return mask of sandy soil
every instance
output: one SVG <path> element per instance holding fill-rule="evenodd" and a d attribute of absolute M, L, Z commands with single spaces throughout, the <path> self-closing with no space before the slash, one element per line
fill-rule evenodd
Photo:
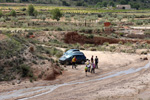
<path fill-rule="evenodd" d="M 141 99 L 148 100 L 150 99 L 150 96 L 146 94 L 150 94 L 149 81 L 150 83 L 150 74 L 149 65 L 145 66 L 150 61 L 146 60 L 145 61 L 140 59 L 141 57 L 142 56 L 133 54 L 117 53 L 103 52 L 95 51 L 83 51 L 87 58 L 90 59 L 91 56 L 98 56 L 99 60 L 99 68 L 97 69 L 95 74 L 88 73 L 88 76 L 85 76 L 85 74 L 84 69 L 85 65 L 79 65 L 78 64 L 77 69 L 73 69 L 69 66 L 64 67 L 64 71 L 62 75 L 58 76 L 55 80 L 51 81 L 44 81 L 40 80 L 33 83 L 27 82 L 29 81 L 24 81 L 19 84 L 12 85 L 12 82 L 5 83 L 7 82 L 0 83 L 0 100 L 14 100 L 18 99 L 25 100 L 76 100 L 116 100 L 137 100 Z M 11 90 L 16 90 L 14 91 Z"/>

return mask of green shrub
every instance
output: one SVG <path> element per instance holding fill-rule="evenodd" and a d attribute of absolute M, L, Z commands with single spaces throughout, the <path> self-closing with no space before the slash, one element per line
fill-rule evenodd
<path fill-rule="evenodd" d="M 44 28 L 43 31 L 49 31 L 49 29 L 48 28 Z"/>
<path fill-rule="evenodd" d="M 89 39 L 93 39 L 94 37 L 91 33 L 88 37 Z"/>
<path fill-rule="evenodd" d="M 57 51 L 58 52 L 56 48 L 52 48 L 50 51 L 52 55 L 56 55 Z"/>
<path fill-rule="evenodd" d="M 150 30 L 145 30 L 144 34 L 146 35 L 150 35 Z"/>
<path fill-rule="evenodd" d="M 27 12 L 29 16 L 37 16 L 38 14 L 37 9 L 36 11 L 33 5 L 29 5 L 28 8 Z"/>
<path fill-rule="evenodd" d="M 59 58 L 63 55 L 63 52 L 62 51 L 58 51 L 56 54 L 56 57 Z"/>
<path fill-rule="evenodd" d="M 37 55 L 38 58 L 43 60 L 47 59 L 47 58 L 41 55 Z"/>
<path fill-rule="evenodd" d="M 119 41 L 119 44 L 123 44 L 123 42 L 121 41 Z"/>
<path fill-rule="evenodd" d="M 116 47 L 114 46 L 110 46 L 110 51 L 113 52 L 115 51 Z"/>
<path fill-rule="evenodd" d="M 62 48 L 68 48 L 68 45 L 61 45 Z"/>
<path fill-rule="evenodd" d="M 55 30 L 58 31 L 63 31 L 63 29 L 59 27 Z"/>
<path fill-rule="evenodd" d="M 0 11 L 0 17 L 4 16 L 3 15 L 2 11 Z"/>
<path fill-rule="evenodd" d="M 99 46 L 98 45 L 98 50 L 101 51 L 105 51 L 106 50 L 105 47 Z"/>
<path fill-rule="evenodd" d="M 85 48 L 84 47 L 80 47 L 80 50 L 85 50 Z"/>
<path fill-rule="evenodd" d="M 22 8 L 21 11 L 26 11 L 26 8 Z"/>
<path fill-rule="evenodd" d="M 33 79 L 31 78 L 30 77 L 30 82 L 33 83 Z"/>
<path fill-rule="evenodd" d="M 35 15 L 33 16 L 38 16 L 38 11 L 36 10 L 34 10 L 33 14 Z"/>
<path fill-rule="evenodd" d="M 115 49 L 117 47 L 114 46 L 110 46 L 110 49 Z"/>
<path fill-rule="evenodd" d="M 33 60 L 32 63 L 37 64 L 38 64 L 37 61 Z"/>
<path fill-rule="evenodd" d="M 108 46 L 109 46 L 109 42 L 104 42 L 103 45 Z"/>
<path fill-rule="evenodd" d="M 22 77 L 29 77 L 30 75 L 30 78 L 33 73 L 32 74 L 31 69 L 28 65 L 22 64 L 24 65 L 20 65 L 20 66 L 22 73 Z"/>
<path fill-rule="evenodd" d="M 57 9 L 53 9 L 51 12 L 53 21 L 55 18 L 58 22 L 59 21 L 63 14 L 62 13 L 60 10 L 61 9 L 55 8 Z"/>
<path fill-rule="evenodd" d="M 120 36 L 124 36 L 124 33 L 119 33 Z"/>
<path fill-rule="evenodd" d="M 10 14 L 8 15 L 16 17 L 16 11 L 15 10 L 11 10 Z"/>
<path fill-rule="evenodd" d="M 29 32 L 28 35 L 33 35 L 33 32 Z"/>
<path fill-rule="evenodd" d="M 129 42 L 127 42 L 123 45 L 130 46 L 133 44 Z"/>
<path fill-rule="evenodd" d="M 97 48 L 92 48 L 89 50 L 93 51 L 97 51 Z"/>
<path fill-rule="evenodd" d="M 5 22 L 6 21 L 5 18 L 1 17 L 0 20 L 0 22 Z"/>

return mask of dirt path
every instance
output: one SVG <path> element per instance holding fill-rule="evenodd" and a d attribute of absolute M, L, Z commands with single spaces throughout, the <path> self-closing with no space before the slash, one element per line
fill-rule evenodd
<path fill-rule="evenodd" d="M 149 95 L 148 97 L 143 96 L 150 92 L 149 91 L 150 74 L 149 65 L 145 66 L 149 61 L 146 61 L 140 60 L 141 55 L 139 55 L 120 53 L 101 52 L 97 51 L 83 51 L 87 58 L 90 58 L 93 54 L 94 58 L 97 55 L 99 59 L 99 69 L 96 69 L 96 73 L 94 74 L 88 73 L 88 75 L 86 78 L 84 71 L 84 66 L 86 65 L 78 65 L 77 69 L 72 69 L 71 66 L 66 66 L 65 70 L 61 76 L 58 76 L 56 80 L 52 81 L 38 81 L 34 83 L 21 83 L 20 85 L 16 85 L 14 86 L 10 85 L 8 86 L 3 84 L 3 86 L 1 84 L 0 87 L 1 87 L 5 86 L 7 88 L 1 88 L 4 90 L 1 90 L 0 95 L 0 100 L 16 100 L 14 99 L 31 100 L 64 100 L 102 100 L 109 99 L 130 100 L 134 99 L 135 100 L 139 100 L 139 98 L 144 98 L 149 99 Z M 17 90 L 15 91 L 10 91 L 12 90 Z"/>

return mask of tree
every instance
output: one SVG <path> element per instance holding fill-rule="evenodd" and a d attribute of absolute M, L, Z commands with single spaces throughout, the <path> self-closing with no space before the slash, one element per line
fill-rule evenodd
<path fill-rule="evenodd" d="M 103 7 L 107 7 L 107 3 L 108 4 L 105 0 L 104 2 L 102 2 Z"/>
<path fill-rule="evenodd" d="M 59 21 L 63 14 L 62 13 L 60 10 L 61 9 L 56 8 L 51 11 L 53 21 L 55 18 L 58 22 Z"/>
<path fill-rule="evenodd" d="M 10 15 L 10 16 L 14 16 L 15 18 L 16 14 L 16 11 L 15 10 L 11 10 Z"/>
<path fill-rule="evenodd" d="M 38 11 L 36 10 L 34 10 L 33 14 L 34 12 L 34 16 L 37 16 L 38 15 Z"/>
<path fill-rule="evenodd" d="M 34 11 L 35 9 L 33 5 L 29 5 L 28 8 L 28 15 L 30 16 L 34 16 Z"/>
<path fill-rule="evenodd" d="M 137 10 L 141 7 L 140 6 L 139 4 L 132 3 L 134 4 L 131 4 L 132 9 L 133 8 L 136 8 Z"/>
<path fill-rule="evenodd" d="M 69 6 L 71 5 L 66 2 L 66 1 L 62 1 L 62 5 L 65 6 Z"/>
<path fill-rule="evenodd" d="M 121 0 L 120 3 L 121 4 L 127 4 L 129 3 L 125 0 Z"/>
<path fill-rule="evenodd" d="M 99 1 L 96 5 L 96 7 L 100 8 L 101 6 L 102 8 L 102 3 L 100 2 Z"/>
<path fill-rule="evenodd" d="M 83 6 L 83 2 L 82 1 L 78 1 L 76 4 L 76 6 Z"/>
<path fill-rule="evenodd" d="M 28 8 L 28 10 L 27 11 L 29 16 L 37 16 L 38 15 L 38 11 L 36 10 L 35 9 L 33 5 L 29 5 Z"/>
<path fill-rule="evenodd" d="M 109 5 L 113 7 L 115 6 L 114 2 L 110 1 L 112 2 L 109 2 Z"/>

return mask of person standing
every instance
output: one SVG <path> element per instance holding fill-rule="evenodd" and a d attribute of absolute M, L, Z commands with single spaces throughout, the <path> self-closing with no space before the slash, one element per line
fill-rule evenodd
<path fill-rule="evenodd" d="M 98 59 L 96 55 L 95 62 L 95 66 L 98 70 Z"/>
<path fill-rule="evenodd" d="M 77 61 L 76 56 L 74 56 L 72 60 L 72 69 L 75 68 L 76 68 L 76 59 Z"/>
<path fill-rule="evenodd" d="M 90 72 L 91 64 L 90 65 L 90 61 L 89 59 L 87 63 L 88 71 L 89 72 Z"/>
<path fill-rule="evenodd" d="M 91 73 L 95 73 L 95 65 L 96 64 L 92 63 L 91 68 Z"/>
<path fill-rule="evenodd" d="M 91 63 L 93 63 L 93 54 L 91 58 Z"/>
<path fill-rule="evenodd" d="M 85 73 L 87 77 L 87 75 L 88 67 L 86 65 L 85 69 Z"/>

